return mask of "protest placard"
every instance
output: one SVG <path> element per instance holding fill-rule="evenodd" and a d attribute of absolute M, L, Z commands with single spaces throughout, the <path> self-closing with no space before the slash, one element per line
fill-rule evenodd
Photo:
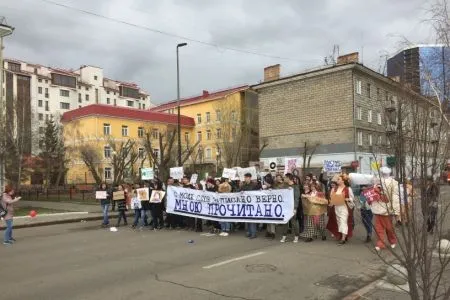
<path fill-rule="evenodd" d="M 199 174 L 193 174 L 191 175 L 190 184 L 191 184 L 193 185 L 197 183 L 198 175 Z"/>
<path fill-rule="evenodd" d="M 124 200 L 125 198 L 124 191 L 115 191 L 117 192 L 113 192 L 113 200 L 115 201 L 120 200 Z"/>
<path fill-rule="evenodd" d="M 333 160 L 324 160 L 323 163 L 324 171 L 326 171 L 328 173 L 340 173 L 342 168 L 342 163 L 341 161 Z"/>
<path fill-rule="evenodd" d="M 223 178 L 234 179 L 236 176 L 236 170 L 228 168 L 224 168 L 223 171 L 222 176 Z"/>
<path fill-rule="evenodd" d="M 167 193 L 167 200 L 166 211 L 169 213 L 199 218 L 223 222 L 239 222 L 262 223 L 285 224 L 293 217 L 294 211 L 294 195 L 292 189 L 267 190 L 255 191 L 247 191 L 239 193 L 219 193 L 169 186 Z"/>
<path fill-rule="evenodd" d="M 237 168 L 237 174 L 240 180 L 243 181 L 244 181 L 245 174 L 249 173 L 252 175 L 251 179 L 254 180 L 258 179 L 257 178 L 257 172 L 255 167 L 242 168 L 238 167 Z"/>
<path fill-rule="evenodd" d="M 295 158 L 289 157 L 291 158 L 287 157 L 285 159 L 285 163 L 284 174 L 290 173 L 293 174 L 294 170 L 298 167 L 297 164 L 297 158 L 293 157 Z"/>
<path fill-rule="evenodd" d="M 144 180 L 150 180 L 154 179 L 154 172 L 153 168 L 142 168 L 141 171 L 141 179 Z"/>
<path fill-rule="evenodd" d="M 137 197 L 139 201 L 149 201 L 149 189 L 147 188 L 140 188 L 136 190 L 137 192 Z"/>
<path fill-rule="evenodd" d="M 174 168 L 170 168 L 170 177 L 173 177 L 171 178 L 180 180 L 183 178 L 184 174 L 183 167 L 172 167 Z"/>
<path fill-rule="evenodd" d="M 153 190 L 151 195 L 150 202 L 153 203 L 161 203 L 163 198 L 164 198 L 165 194 L 165 191 Z"/>
<path fill-rule="evenodd" d="M 107 197 L 107 191 L 96 191 L 96 193 L 95 198 L 98 199 L 106 199 Z"/>

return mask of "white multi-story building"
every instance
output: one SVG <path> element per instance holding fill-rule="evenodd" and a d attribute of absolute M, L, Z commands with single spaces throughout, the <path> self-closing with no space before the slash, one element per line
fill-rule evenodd
<path fill-rule="evenodd" d="M 45 121 L 52 118 L 58 122 L 62 114 L 70 110 L 93 104 L 103 104 L 140 109 L 148 109 L 153 106 L 150 99 L 150 95 L 141 89 L 137 84 L 124 82 L 104 77 L 102 68 L 85 65 L 76 70 L 67 70 L 34 64 L 12 59 L 4 59 L 4 80 L 2 84 L 4 99 L 8 108 L 8 101 L 11 107 L 13 102 L 22 103 L 26 107 L 25 111 L 29 118 L 25 122 L 26 131 L 30 136 L 30 141 L 36 140 L 32 132 L 44 133 Z M 38 145 L 32 142 L 32 153 L 38 152 Z"/>

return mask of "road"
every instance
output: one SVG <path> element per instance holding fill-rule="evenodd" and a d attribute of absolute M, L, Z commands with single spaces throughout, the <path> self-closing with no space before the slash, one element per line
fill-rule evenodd
<path fill-rule="evenodd" d="M 281 244 L 278 240 L 270 241 L 263 238 L 247 240 L 240 231 L 227 237 L 212 236 L 186 231 L 138 231 L 121 227 L 117 233 L 99 227 L 98 222 L 90 222 L 21 229 L 14 231 L 17 242 L 14 246 L 0 247 L 1 277 L 1 299 L 21 300 L 26 299 L 186 299 L 339 299 L 374 280 L 378 275 L 379 259 L 362 243 L 363 233 L 353 238 L 350 244 L 340 247 L 332 240 Z"/>

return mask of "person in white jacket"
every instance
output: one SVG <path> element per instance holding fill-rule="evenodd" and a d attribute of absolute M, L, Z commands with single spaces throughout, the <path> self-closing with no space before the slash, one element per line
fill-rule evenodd
<path fill-rule="evenodd" d="M 374 227 L 376 232 L 377 240 L 375 249 L 378 251 L 386 247 L 384 240 L 386 234 L 392 249 L 395 248 L 397 243 L 397 239 L 393 224 L 391 215 L 400 215 L 400 203 L 399 198 L 398 183 L 394 178 L 390 177 L 391 169 L 387 167 L 380 168 L 381 177 L 380 184 L 376 188 L 380 195 L 378 201 L 373 201 L 371 204 L 371 209 L 374 216 L 375 223 Z"/>

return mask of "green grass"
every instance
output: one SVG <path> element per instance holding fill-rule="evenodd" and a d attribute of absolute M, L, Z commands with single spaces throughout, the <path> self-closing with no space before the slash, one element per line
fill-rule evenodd
<path fill-rule="evenodd" d="M 25 216 L 29 215 L 30 211 L 34 210 L 37 212 L 37 216 L 39 216 L 39 214 L 44 214 L 61 213 L 66 212 L 68 211 L 52 209 L 36 207 L 15 207 L 14 211 L 14 215 L 17 216 Z"/>

